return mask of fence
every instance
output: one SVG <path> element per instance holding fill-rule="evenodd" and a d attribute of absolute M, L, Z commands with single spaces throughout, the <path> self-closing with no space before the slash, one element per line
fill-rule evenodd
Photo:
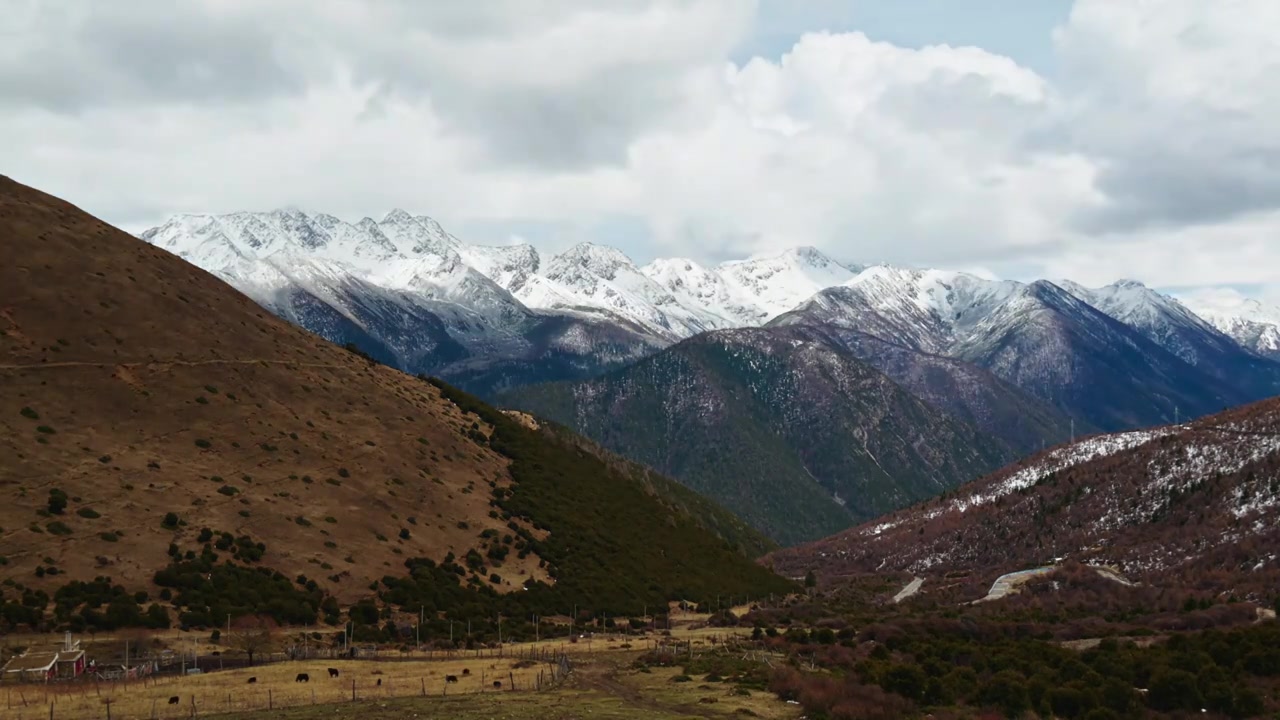
<path fill-rule="evenodd" d="M 555 687 L 573 670 L 569 654 L 553 648 L 531 648 L 526 651 L 479 656 L 427 659 L 357 659 L 288 661 L 191 675 L 157 675 L 129 681 L 106 682 L 94 679 L 75 683 L 13 685 L 5 689 L 3 718 L 17 720 L 115 720 L 192 718 L 202 715 L 399 698 L 445 696 L 474 693 L 537 692 Z"/>

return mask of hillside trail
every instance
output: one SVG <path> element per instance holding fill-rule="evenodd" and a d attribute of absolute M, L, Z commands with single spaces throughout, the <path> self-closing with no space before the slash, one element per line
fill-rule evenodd
<path fill-rule="evenodd" d="M 892 601 L 896 604 L 901 602 L 913 596 L 918 593 L 924 582 L 924 578 L 919 577 L 916 577 L 894 596 Z"/>
<path fill-rule="evenodd" d="M 30 370 L 81 367 L 124 367 L 129 368 L 144 367 L 185 366 L 183 367 L 218 365 L 281 365 L 295 367 L 311 367 L 334 368 L 345 367 L 341 364 L 282 360 L 253 359 L 181 360 L 172 359 L 132 362 L 100 362 L 74 361 L 43 363 L 9 364 L 0 364 L 0 370 Z"/>

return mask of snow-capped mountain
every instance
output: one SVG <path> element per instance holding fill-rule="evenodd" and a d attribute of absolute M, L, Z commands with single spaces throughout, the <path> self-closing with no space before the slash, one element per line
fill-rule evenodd
<path fill-rule="evenodd" d="M 935 270 L 919 270 L 879 265 L 867 268 L 842 284 L 821 291 L 792 311 L 775 319 L 774 324 L 805 324 L 817 321 L 859 329 L 924 352 L 944 354 L 961 340 L 982 320 L 1009 298 L 1020 286 L 1019 282 L 989 281 L 965 273 Z"/>
<path fill-rule="evenodd" d="M 379 287 L 455 304 L 516 321 L 523 310 L 543 310 L 634 326 L 651 341 L 665 344 L 711 329 L 759 325 L 828 286 L 853 278 L 856 272 L 807 247 L 707 268 L 686 260 L 659 260 L 641 269 L 617 249 L 583 242 L 547 261 L 530 245 L 490 246 L 468 245 L 443 229 L 435 220 L 396 209 L 379 221 L 367 217 L 352 225 L 330 215 L 289 209 L 270 212 L 178 216 L 140 237 L 235 283 L 239 289 L 257 298 L 279 290 L 280 285 L 307 284 L 294 275 L 351 276 Z M 324 263 L 324 270 L 298 269 L 314 263 Z"/>
<path fill-rule="evenodd" d="M 1258 354 L 1280 360 L 1280 306 L 1266 303 L 1247 297 L 1233 289 L 1213 289 L 1186 294 L 1180 299 L 1197 314 L 1242 345 Z"/>
<path fill-rule="evenodd" d="M 623 253 L 613 248 L 586 243 L 582 243 L 553 258 L 538 275 L 530 277 L 517 291 L 517 297 L 532 307 L 576 313 L 607 319 L 619 319 L 635 322 L 663 340 L 674 341 L 726 324 L 727 320 L 704 308 L 683 304 L 662 286 L 646 275 Z"/>
<path fill-rule="evenodd" d="M 962 273 L 877 266 L 868 268 L 846 283 L 827 289 L 772 321 L 772 325 L 829 324 L 856 329 L 920 352 L 942 355 L 973 363 L 1093 427 L 1115 429 L 1172 421 L 1177 417 L 1199 415 L 1280 392 L 1280 366 L 1249 353 L 1173 300 L 1131 282 L 1091 291 L 1071 283 L 1073 293 L 1045 280 L 1027 284 L 1009 281 L 993 281 Z"/>
<path fill-rule="evenodd" d="M 1088 288 L 1068 280 L 1061 280 L 1055 283 L 1076 297 L 1115 319 L 1137 329 L 1150 339 L 1191 364 L 1198 365 L 1221 362 L 1222 356 L 1243 354 L 1243 350 L 1236 342 L 1193 312 L 1177 299 L 1153 290 L 1136 280 L 1125 279 L 1101 288 Z"/>
<path fill-rule="evenodd" d="M 550 315 L 525 305 L 507 288 L 520 289 L 539 267 L 538 253 L 528 246 L 490 248 L 465 245 L 430 218 L 395 209 L 378 222 L 368 217 L 353 225 L 328 215 L 290 211 L 178 216 L 140 237 L 217 275 L 271 311 L 338 343 L 353 342 L 380 360 L 414 372 L 465 373 L 474 389 L 492 389 L 535 380 L 570 379 L 645 355 L 665 344 L 643 329 L 632 325 Z"/>
<path fill-rule="evenodd" d="M 585 242 L 546 259 L 530 245 L 482 246 L 464 243 L 431 218 L 395 209 L 379 220 L 366 217 L 355 223 L 291 208 L 269 212 L 178 216 L 140 237 L 222 277 L 269 309 L 332 339 L 359 344 L 381 358 L 413 372 L 433 372 L 447 377 L 461 366 L 477 391 L 548 379 L 571 379 L 640 357 L 705 331 L 746 327 L 827 324 L 850 328 L 913 351 L 972 362 L 1091 426 L 1109 428 L 1169 420 L 1280 392 L 1280 364 L 1261 357 L 1280 359 L 1280 310 L 1249 301 L 1189 300 L 1191 307 L 1129 280 L 1093 290 L 1065 280 L 1057 284 L 989 280 L 961 272 L 841 264 L 809 246 L 708 267 L 690 259 L 657 259 L 642 268 L 616 248 Z M 1116 390 L 1109 398 L 1094 397 L 1101 386 Z"/>

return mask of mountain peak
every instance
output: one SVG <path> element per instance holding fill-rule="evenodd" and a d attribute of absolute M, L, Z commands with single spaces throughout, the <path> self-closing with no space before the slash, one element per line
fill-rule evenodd
<path fill-rule="evenodd" d="M 786 257 L 790 257 L 806 264 L 818 267 L 825 267 L 830 266 L 845 267 L 843 264 L 836 261 L 814 246 L 807 245 L 794 247 L 784 251 L 781 255 Z"/>
<path fill-rule="evenodd" d="M 386 214 L 382 221 L 384 223 L 401 223 L 414 220 L 413 216 L 404 210 L 399 208 L 395 208 Z"/>
<path fill-rule="evenodd" d="M 595 271 L 600 270 L 610 272 L 620 267 L 635 267 L 634 262 L 620 250 L 609 246 L 599 245 L 589 242 L 582 242 L 555 257 L 560 261 L 584 267 Z"/>
<path fill-rule="evenodd" d="M 1144 283 L 1138 280 L 1129 278 L 1122 278 L 1113 283 L 1113 287 L 1127 289 L 1148 289 Z"/>

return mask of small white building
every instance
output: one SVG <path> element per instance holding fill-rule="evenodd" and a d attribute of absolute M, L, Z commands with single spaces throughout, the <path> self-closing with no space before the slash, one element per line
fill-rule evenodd
<path fill-rule="evenodd" d="M 57 679 L 72 679 L 82 674 L 86 668 L 86 655 L 78 640 L 73 640 L 69 631 L 65 636 L 63 646 L 56 648 L 29 648 L 20 655 L 10 659 L 0 671 L 0 680 L 8 682 L 46 682 Z"/>

